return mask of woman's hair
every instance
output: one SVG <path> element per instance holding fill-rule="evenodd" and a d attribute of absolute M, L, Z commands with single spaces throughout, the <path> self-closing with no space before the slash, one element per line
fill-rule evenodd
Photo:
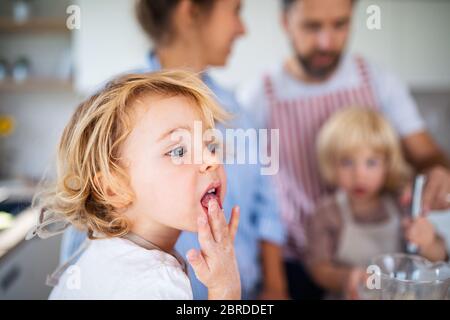
<path fill-rule="evenodd" d="M 172 17 L 175 10 L 179 3 L 184 0 L 138 0 L 136 4 L 136 15 L 139 23 L 146 34 L 157 44 L 166 43 L 172 39 L 173 35 L 173 24 Z M 207 12 L 213 7 L 215 0 L 185 0 L 190 1 L 200 9 L 205 12 Z"/>
<path fill-rule="evenodd" d="M 284 11 L 288 11 L 295 2 L 299 0 L 282 0 L 281 2 L 282 8 Z M 352 4 L 352 5 L 356 3 L 357 0 L 351 0 Z"/>
<path fill-rule="evenodd" d="M 319 133 L 316 145 L 320 172 L 325 181 L 331 185 L 335 185 L 335 169 L 336 161 L 358 149 L 364 147 L 369 147 L 385 156 L 387 171 L 386 181 L 384 187 L 387 190 L 394 191 L 405 184 L 409 179 L 411 172 L 410 168 L 404 159 L 398 137 L 394 130 L 385 118 L 379 112 L 363 107 L 351 107 L 338 112 L 331 117 L 324 125 Z"/>
<path fill-rule="evenodd" d="M 110 237 L 124 236 L 130 229 L 129 223 L 122 213 L 123 209 L 132 203 L 134 197 L 125 168 L 121 160 L 121 147 L 133 128 L 133 104 L 142 96 L 153 95 L 165 97 L 182 96 L 192 100 L 199 110 L 203 120 L 209 128 L 213 128 L 215 121 L 224 121 L 229 118 L 228 114 L 216 104 L 210 91 L 195 74 L 179 71 L 166 71 L 154 73 L 124 75 L 110 82 L 100 91 L 79 105 L 65 129 L 58 147 L 56 183 L 50 188 L 46 188 L 35 197 L 35 205 L 41 210 L 40 223 L 45 225 L 47 220 L 58 216 L 67 220 L 79 229 L 87 230 L 90 239 L 94 238 L 94 231 Z"/>

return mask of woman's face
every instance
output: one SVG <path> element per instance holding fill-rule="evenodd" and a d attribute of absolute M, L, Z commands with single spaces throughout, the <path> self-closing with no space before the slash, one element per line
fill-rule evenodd
<path fill-rule="evenodd" d="M 224 66 L 231 52 L 233 44 L 237 38 L 245 33 L 245 28 L 240 16 L 241 6 L 241 0 L 216 0 L 213 6 L 200 21 L 198 26 L 199 38 L 199 43 L 204 54 L 207 65 L 214 66 Z"/>
<path fill-rule="evenodd" d="M 126 213 L 129 219 L 135 224 L 156 224 L 178 230 L 184 230 L 193 232 L 197 231 L 197 216 L 207 211 L 207 200 L 215 198 L 221 206 L 225 195 L 226 181 L 224 169 L 207 142 L 200 146 L 192 144 L 194 140 L 194 123 L 202 121 L 199 111 L 191 100 L 181 96 L 169 97 L 146 96 L 140 99 L 132 105 L 134 112 L 134 125 L 132 130 L 123 145 L 122 156 L 130 178 L 130 184 L 135 196 L 133 203 Z M 190 161 L 195 148 L 202 148 L 203 158 L 199 161 Z M 192 140 L 186 139 L 190 135 Z"/>

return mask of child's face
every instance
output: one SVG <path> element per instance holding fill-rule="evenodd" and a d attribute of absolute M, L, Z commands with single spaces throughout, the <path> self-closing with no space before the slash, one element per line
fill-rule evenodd
<path fill-rule="evenodd" d="M 194 150 L 190 142 L 185 139 L 174 141 L 170 134 L 177 131 L 189 132 L 194 142 L 193 130 L 195 121 L 202 121 L 200 111 L 195 107 L 194 102 L 182 96 L 168 97 L 145 96 L 131 106 L 135 110 L 134 119 L 134 127 L 123 145 L 122 156 L 130 178 L 130 183 L 135 195 L 134 202 L 126 213 L 133 223 L 156 225 L 167 227 L 179 230 L 197 231 L 197 218 L 202 211 L 206 212 L 204 195 L 214 187 L 216 193 L 208 196 L 216 199 L 222 206 L 226 188 L 226 179 L 223 165 L 219 164 L 215 154 L 208 152 L 204 153 L 203 162 L 195 164 L 177 163 L 181 160 L 191 157 L 190 147 Z M 202 147 L 208 147 L 205 142 Z M 203 122 L 203 131 L 206 126 Z"/>
<path fill-rule="evenodd" d="M 381 190 L 385 183 L 386 169 L 385 157 L 383 154 L 376 152 L 372 149 L 367 147 L 363 147 L 356 150 L 349 155 L 337 159 L 336 166 L 336 180 L 337 186 L 347 192 L 352 197 L 359 199 L 367 199 L 373 197 Z"/>

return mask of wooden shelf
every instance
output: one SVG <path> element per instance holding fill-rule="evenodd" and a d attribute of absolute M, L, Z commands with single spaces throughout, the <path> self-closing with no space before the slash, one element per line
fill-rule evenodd
<path fill-rule="evenodd" d="M 73 91 L 73 86 L 72 82 L 68 80 L 64 80 L 48 78 L 30 78 L 22 82 L 16 82 L 12 79 L 0 80 L 0 92 L 26 92 L 49 91 Z"/>
<path fill-rule="evenodd" d="M 31 18 L 23 23 L 19 23 L 10 18 L 0 18 L 0 33 L 23 32 L 34 32 L 32 33 L 41 32 L 49 32 L 47 31 L 70 33 L 71 31 L 66 26 L 66 20 L 59 18 Z"/>

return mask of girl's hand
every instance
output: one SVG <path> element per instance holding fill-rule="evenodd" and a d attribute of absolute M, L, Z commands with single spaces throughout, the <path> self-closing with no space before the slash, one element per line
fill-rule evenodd
<path fill-rule="evenodd" d="M 436 237 L 435 229 L 431 222 L 425 217 L 419 217 L 413 220 L 407 220 L 404 222 L 405 232 L 405 236 L 408 241 L 418 246 L 422 250 L 429 247 L 434 244 Z"/>
<path fill-rule="evenodd" d="M 211 200 L 208 204 L 208 216 L 203 213 L 198 217 L 198 234 L 201 251 L 191 249 L 187 254 L 187 258 L 189 262 L 194 270 L 197 277 L 208 289 L 208 299 L 230 299 L 237 300 L 241 298 L 241 289 L 239 272 L 233 244 L 239 221 L 239 207 L 233 207 L 231 217 L 229 225 L 226 222 L 225 217 L 216 200 Z"/>

